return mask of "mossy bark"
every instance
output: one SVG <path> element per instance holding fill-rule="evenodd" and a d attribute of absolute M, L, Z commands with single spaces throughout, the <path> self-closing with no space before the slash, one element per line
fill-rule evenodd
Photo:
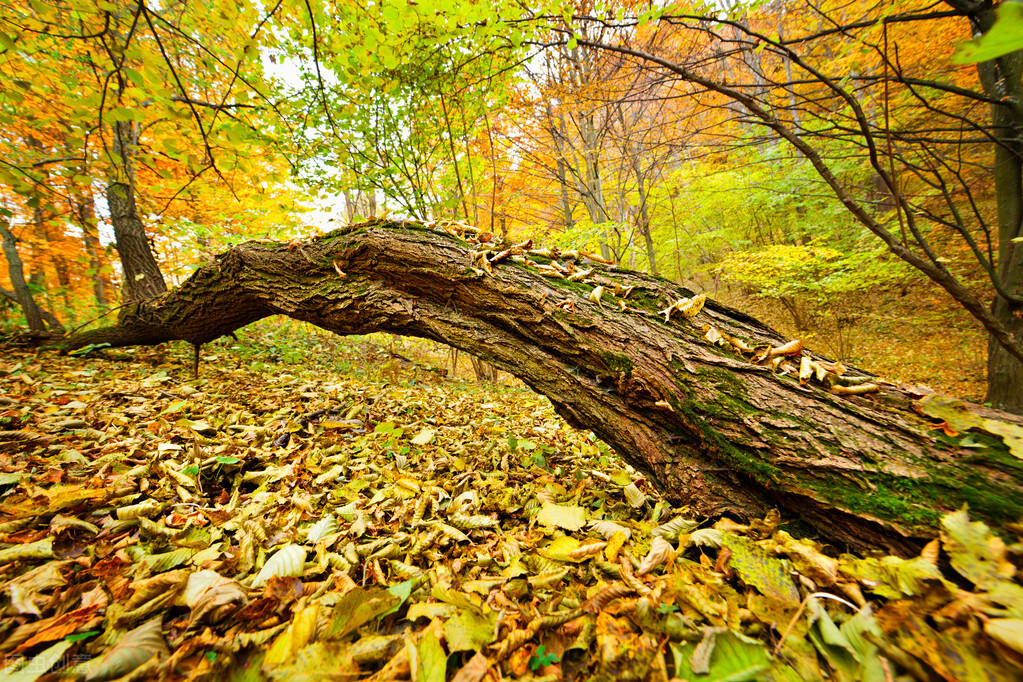
<path fill-rule="evenodd" d="M 1023 465 L 997 437 L 979 441 L 985 448 L 963 447 L 914 411 L 913 394 L 891 384 L 866 396 L 838 396 L 819 384 L 802 384 L 707 341 L 702 330 L 707 325 L 752 344 L 780 345 L 787 340 L 749 316 L 709 300 L 696 318 L 666 322 L 656 310 L 693 293 L 655 276 L 596 266 L 594 275 L 611 286 L 632 287 L 625 312 L 614 301 L 590 302 L 578 288 L 513 262 L 493 265 L 493 275 L 480 274 L 467 244 L 445 233 L 372 222 L 297 244 L 245 243 L 219 256 L 175 290 L 123 310 L 117 326 L 84 333 L 65 342 L 68 349 L 93 343 L 150 344 L 176 339 L 202 344 L 263 317 L 281 313 L 343 335 L 379 331 L 438 340 L 474 355 L 518 377 L 551 400 L 558 412 L 574 426 L 590 429 L 654 482 L 675 505 L 688 505 L 695 514 L 729 513 L 749 518 L 779 507 L 784 521 L 841 545 L 909 552 L 934 533 L 940 514 L 969 503 L 973 514 L 999 527 L 1023 517 Z"/>

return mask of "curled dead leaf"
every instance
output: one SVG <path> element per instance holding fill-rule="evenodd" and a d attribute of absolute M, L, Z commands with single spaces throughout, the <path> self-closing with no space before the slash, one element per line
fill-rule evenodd
<path fill-rule="evenodd" d="M 283 547 L 270 557 L 253 581 L 252 587 L 261 587 L 272 577 L 281 577 L 302 576 L 307 553 L 305 549 L 297 545 L 290 544 Z"/>
<path fill-rule="evenodd" d="M 770 348 L 767 353 L 767 358 L 773 358 L 781 356 L 792 356 L 797 355 L 803 351 L 803 343 L 801 339 L 795 339 L 780 346 Z"/>
<path fill-rule="evenodd" d="M 582 611 L 589 613 L 598 613 L 604 610 L 609 603 L 618 599 L 635 595 L 635 591 L 627 585 L 620 583 L 614 583 L 602 589 L 584 602 L 581 607 Z"/>
<path fill-rule="evenodd" d="M 167 655 L 168 650 L 162 635 L 162 616 L 150 620 L 126 634 L 118 643 L 89 665 L 85 678 L 86 682 L 97 682 L 123 676 L 139 668 L 155 657 Z"/>
<path fill-rule="evenodd" d="M 813 360 L 806 356 L 801 356 L 798 375 L 800 384 L 806 384 L 814 374 Z"/>
<path fill-rule="evenodd" d="M 641 563 L 637 571 L 637 575 L 643 575 L 664 564 L 674 559 L 675 553 L 673 546 L 666 540 L 662 537 L 658 536 L 652 540 L 650 550 Z"/>
<path fill-rule="evenodd" d="M 833 384 L 831 388 L 832 392 L 839 395 L 862 395 L 879 391 L 880 385 L 873 383 L 865 383 L 853 386 L 845 386 L 838 384 Z"/>
<path fill-rule="evenodd" d="M 224 577 L 211 570 L 203 570 L 189 576 L 185 589 L 185 603 L 191 610 L 189 626 L 193 627 L 203 622 L 217 623 L 232 613 L 248 604 L 248 599 L 245 589 L 235 581 Z"/>

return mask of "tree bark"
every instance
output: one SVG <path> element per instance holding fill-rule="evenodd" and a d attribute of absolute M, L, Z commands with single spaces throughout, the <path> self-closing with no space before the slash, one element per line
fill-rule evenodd
<path fill-rule="evenodd" d="M 1023 295 L 1023 245 L 1013 240 L 1023 238 L 1023 109 L 1019 106 L 1023 98 L 1023 51 L 1017 51 L 994 60 L 978 64 L 978 73 L 985 92 L 1002 101 L 991 105 L 991 128 L 995 141 L 993 170 L 998 217 L 997 276 L 1005 291 Z M 993 336 L 989 339 L 987 368 L 988 380 L 987 401 L 997 408 L 1023 414 L 1023 362 L 1013 356 Z M 992 315 L 1018 343 L 1023 343 L 1023 305 L 996 294 L 991 306 Z M 996 20 L 994 8 L 976 12 L 974 26 L 983 31 L 989 30 Z"/>
<path fill-rule="evenodd" d="M 573 208 L 569 195 L 569 188 L 567 176 L 567 160 L 565 154 L 565 141 L 567 137 L 564 113 L 559 106 L 557 114 L 557 126 L 555 126 L 555 117 L 551 103 L 548 99 L 545 105 L 549 125 L 548 129 L 555 150 L 556 164 L 555 170 L 559 188 L 560 205 L 564 231 L 570 231 L 574 229 Z"/>
<path fill-rule="evenodd" d="M 51 312 L 44 308 L 39 308 L 39 312 L 43 321 L 50 327 L 51 333 L 55 336 L 62 336 L 65 330 L 58 317 Z M 0 287 L 0 298 L 6 299 L 20 306 L 20 301 L 18 295 L 13 291 Z M 45 332 L 42 336 L 45 338 Z"/>
<path fill-rule="evenodd" d="M 137 212 L 133 186 L 129 183 L 121 182 L 113 182 L 108 185 L 106 194 L 115 236 L 115 244 L 123 268 L 122 297 L 125 302 L 141 301 L 166 291 L 166 285 L 152 251 L 142 222 Z"/>
<path fill-rule="evenodd" d="M 627 151 L 629 155 L 634 174 L 637 182 L 637 191 L 639 203 L 637 226 L 644 240 L 645 250 L 649 271 L 653 275 L 660 275 L 657 264 L 656 255 L 651 229 L 651 220 L 649 212 L 649 190 L 647 186 L 647 171 L 643 170 L 639 151 L 633 149 L 631 144 L 626 137 Z"/>
<path fill-rule="evenodd" d="M 73 197 L 71 204 L 75 221 L 82 232 L 82 243 L 89 260 L 89 269 L 92 273 L 93 294 L 97 308 L 101 311 L 106 311 L 109 306 L 107 298 L 107 282 L 101 271 L 103 267 L 102 257 L 103 253 L 103 248 L 97 234 L 97 226 L 94 197 L 90 189 Z"/>
<path fill-rule="evenodd" d="M 662 490 L 668 500 L 697 514 L 729 513 L 749 519 L 777 507 L 794 530 L 860 549 L 877 546 L 905 554 L 933 535 L 941 513 L 969 504 L 972 514 L 1000 528 L 1023 515 L 1023 463 L 998 437 L 973 431 L 969 448 L 914 411 L 916 394 L 880 380 L 881 391 L 865 395 L 837 395 L 815 381 L 805 384 L 752 362 L 749 356 L 708 340 L 709 328 L 763 348 L 782 346 L 787 340 L 749 316 L 711 301 L 692 319 L 666 318 L 658 311 L 692 292 L 655 276 L 595 264 L 587 283 L 544 276 L 541 266 L 505 259 L 480 269 L 484 257 L 459 238 L 418 225 L 371 222 L 342 229 L 297 245 L 248 242 L 223 253 L 169 294 L 122 309 L 117 326 L 83 333 L 65 342 L 68 350 L 99 342 L 113 345 L 152 344 L 177 339 L 202 344 L 268 315 L 282 314 L 343 335 L 380 331 L 435 340 L 465 351 L 515 376 L 551 400 L 559 414 L 575 427 L 591 429 Z M 607 292 L 599 304 L 589 300 L 596 286 L 622 293 L 617 300 Z M 988 411 L 1009 429 L 1020 429 L 1020 419 Z M 528 258 L 546 262 L 534 252 Z"/>
<path fill-rule="evenodd" d="M 14 290 L 15 299 L 20 304 L 30 332 L 39 335 L 46 334 L 42 314 L 35 301 L 24 275 L 23 264 L 17 250 L 16 239 L 5 224 L 0 224 L 0 238 L 2 242 L 3 251 L 8 263 L 9 276 Z"/>
<path fill-rule="evenodd" d="M 58 292 L 63 301 L 64 307 L 63 313 L 70 322 L 74 324 L 74 314 L 71 304 L 71 279 L 68 264 L 61 247 L 59 235 L 55 235 L 50 222 L 53 215 L 37 206 L 33 211 L 33 223 L 35 234 L 39 244 L 45 244 L 45 256 L 40 263 L 39 272 L 45 272 L 45 263 L 47 259 L 53 267 L 59 288 Z"/>
<path fill-rule="evenodd" d="M 122 176 L 112 178 L 107 187 L 106 196 L 115 235 L 115 243 L 122 265 L 123 280 L 122 285 L 122 298 L 125 303 L 144 300 L 158 295 L 168 290 L 153 252 L 142 221 L 138 213 L 131 160 L 132 149 L 137 143 L 137 132 L 133 123 L 121 121 L 114 124 L 114 153 L 120 155 L 123 160 Z"/>

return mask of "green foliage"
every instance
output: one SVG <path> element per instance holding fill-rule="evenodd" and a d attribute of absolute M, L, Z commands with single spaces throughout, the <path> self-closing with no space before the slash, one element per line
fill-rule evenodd
<path fill-rule="evenodd" d="M 529 660 L 529 666 L 531 670 L 537 670 L 538 668 L 550 665 L 559 661 L 559 657 L 555 653 L 547 652 L 545 645 L 539 645 L 534 653 Z"/>
<path fill-rule="evenodd" d="M 678 250 L 680 271 L 708 271 L 730 251 L 755 250 L 778 244 L 804 244 L 823 239 L 818 245 L 839 248 L 858 245 L 864 232 L 820 179 L 812 165 L 803 158 L 793 156 L 783 148 L 751 144 L 722 157 L 714 157 L 681 167 L 672 173 L 654 190 L 653 201 L 659 207 L 653 227 L 658 243 Z M 839 165 L 839 171 L 852 178 L 866 175 L 855 161 L 847 161 Z M 677 256 L 670 252 L 658 254 L 661 262 L 670 265 Z M 741 163 L 728 163 L 732 159 L 741 157 Z"/>
<path fill-rule="evenodd" d="M 41 197 L 45 203 L 67 185 L 79 193 L 90 191 L 94 182 L 125 177 L 131 164 L 152 174 L 154 181 L 168 181 L 177 188 L 209 171 L 218 181 L 226 181 L 225 173 L 234 172 L 232 185 L 273 180 L 275 174 L 260 166 L 261 150 L 255 123 L 244 117 L 261 91 L 262 69 L 249 34 L 259 24 L 262 10 L 250 2 L 217 2 L 214 8 L 185 5 L 173 10 L 142 5 L 120 7 L 83 0 L 61 0 L 24 5 L 4 2 L 5 28 L 5 75 L 25 87 L 6 89 L 3 97 L 19 108 L 8 108 L 0 119 L 7 132 L 3 137 L 6 161 L 0 179 L 18 194 Z M 136 141 L 113 141 L 118 123 L 146 131 Z M 54 160 L 39 167 L 30 165 L 41 158 Z M 16 74 L 31 74 L 31 81 L 15 80 Z M 60 206 L 48 205 L 47 209 L 60 214 Z"/>
<path fill-rule="evenodd" d="M 811 164 L 804 158 L 786 154 L 784 148 L 752 144 L 742 149 L 742 165 L 720 163 L 724 158 L 714 157 L 678 169 L 654 191 L 655 212 L 654 229 L 660 267 L 667 274 L 700 281 L 708 277 L 737 286 L 745 295 L 781 303 L 798 330 L 836 329 L 868 311 L 854 308 L 851 302 L 860 294 L 906 282 L 912 275 L 909 268 L 889 254 L 825 187 Z M 852 185 L 869 186 L 870 173 L 838 145 L 824 150 L 835 159 L 834 166 Z M 836 352 L 842 356 L 849 352 L 847 339 L 839 339 Z"/>
<path fill-rule="evenodd" d="M 992 27 L 982 36 L 976 40 L 960 45 L 953 59 L 954 63 L 974 63 L 992 60 L 1019 50 L 1023 50 L 1023 3 L 1010 0 L 999 5 L 997 9 L 997 19 Z"/>
<path fill-rule="evenodd" d="M 757 251 L 727 253 L 719 267 L 722 274 L 752 292 L 754 296 L 773 299 L 796 298 L 818 307 L 833 306 L 842 294 L 866 291 L 889 284 L 902 273 L 903 268 L 887 256 L 883 248 L 859 251 L 843 252 L 833 248 L 794 244 L 779 244 Z"/>
<path fill-rule="evenodd" d="M 553 244 L 562 249 L 574 249 L 595 252 L 599 251 L 600 242 L 610 233 L 620 230 L 621 226 L 613 222 L 595 223 L 586 215 L 576 220 L 572 228 L 563 230 L 551 235 Z"/>
<path fill-rule="evenodd" d="M 285 65 L 277 79 L 283 117 L 279 134 L 287 132 L 290 155 L 304 166 L 298 177 L 310 189 L 332 194 L 349 189 L 378 190 L 412 216 L 425 219 L 436 211 L 455 210 L 479 173 L 471 154 L 470 142 L 485 124 L 485 117 L 505 101 L 511 70 L 523 39 L 520 29 L 510 29 L 501 20 L 516 18 L 521 10 L 510 3 L 453 3 L 442 0 L 414 3 L 393 0 L 364 7 L 343 3 L 323 3 L 296 22 L 283 22 Z M 343 32 L 327 31 L 327 27 L 342 25 L 351 29 Z"/>

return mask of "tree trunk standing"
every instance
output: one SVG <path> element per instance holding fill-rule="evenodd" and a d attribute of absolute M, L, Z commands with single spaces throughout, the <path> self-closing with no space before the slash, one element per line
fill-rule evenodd
<path fill-rule="evenodd" d="M 509 201 L 506 195 L 506 182 L 504 177 L 495 175 L 492 191 L 491 210 L 489 218 L 491 232 L 500 235 L 502 240 L 507 240 L 508 236 L 507 209 Z M 498 218 L 497 214 L 500 206 L 500 214 Z M 497 218 L 496 227 L 495 226 L 495 218 Z"/>
<path fill-rule="evenodd" d="M 72 326 L 75 324 L 76 316 L 74 308 L 71 298 L 71 280 L 69 268 L 67 262 L 63 256 L 59 254 L 54 254 L 52 260 L 60 289 L 59 293 L 63 302 L 63 309 L 62 313 Z"/>
<path fill-rule="evenodd" d="M 579 117 L 578 123 L 584 149 L 582 153 L 583 172 L 578 175 L 579 190 L 593 225 L 599 229 L 598 236 L 600 252 L 603 259 L 609 260 L 611 256 L 608 244 L 606 223 L 608 219 L 601 172 L 600 143 L 594 111 Z"/>
<path fill-rule="evenodd" d="M 64 329 L 59 319 L 52 313 L 44 308 L 38 308 L 43 321 L 50 327 L 51 332 L 59 335 L 64 333 Z M 0 297 L 17 304 L 20 308 L 21 304 L 19 296 L 13 291 L 2 288 L 0 288 Z"/>
<path fill-rule="evenodd" d="M 796 91 L 796 85 L 793 78 L 793 73 L 791 60 L 786 54 L 782 58 L 785 76 L 785 89 L 787 93 L 789 102 L 790 112 L 792 119 L 793 127 L 797 134 L 801 131 L 800 116 Z M 777 24 L 777 33 L 780 40 L 784 40 L 784 25 L 787 5 L 782 3 L 780 9 L 780 15 Z"/>
<path fill-rule="evenodd" d="M 3 251 L 8 263 L 8 271 L 14 292 L 25 316 L 30 333 L 43 336 L 46 332 L 41 312 L 35 301 L 24 275 L 23 263 L 17 250 L 15 237 L 10 231 L 6 224 L 0 223 L 0 238 L 2 238 Z"/>
<path fill-rule="evenodd" d="M 551 400 L 557 411 L 573 426 L 590 429 L 653 481 L 675 505 L 687 505 L 697 514 L 731 513 L 748 518 L 780 507 L 784 520 L 855 548 L 883 547 L 904 553 L 918 547 L 917 538 L 933 536 L 941 513 L 969 504 L 972 514 L 1000 527 L 1023 516 L 1023 461 L 995 436 L 973 431 L 970 437 L 984 448 L 964 447 L 917 414 L 912 393 L 881 381 L 882 391 L 864 396 L 836 395 L 814 380 L 803 385 L 706 338 L 711 328 L 759 348 L 780 347 L 786 339 L 742 313 L 710 301 L 690 320 L 676 314 L 668 323 L 658 311 L 692 292 L 652 275 L 596 265 L 588 283 L 542 275 L 539 266 L 505 260 L 491 265 L 493 277 L 477 268 L 482 259 L 462 240 L 412 224 L 369 223 L 345 228 L 297 245 L 247 242 L 219 256 L 169 294 L 122 310 L 118 326 L 84 333 L 67 340 L 65 349 L 106 342 L 112 345 L 154 344 L 178 338 L 200 345 L 265 316 L 283 314 L 343 335 L 380 331 L 430 339 L 462 350 L 514 375 Z M 590 300 L 596 286 L 605 286 L 602 304 Z M 996 422 L 1011 430 L 1017 423 Z"/>
<path fill-rule="evenodd" d="M 32 291 L 36 293 L 48 308 L 53 310 L 54 306 L 50 296 L 51 292 L 47 275 L 47 261 L 48 261 L 50 241 L 43 214 L 39 208 L 34 208 L 33 212 L 32 225 L 33 238 L 29 245 L 28 265 L 29 269 L 28 284 Z"/>
<path fill-rule="evenodd" d="M 575 114 L 574 118 L 581 144 L 580 161 L 574 171 L 576 178 L 578 191 L 588 212 L 591 222 L 598 231 L 598 241 L 602 258 L 609 260 L 611 256 L 607 240 L 606 224 L 608 221 L 601 169 L 601 153 L 603 149 L 603 141 L 607 131 L 606 121 L 600 121 L 596 107 L 586 102 L 586 110 Z M 592 84 L 592 66 L 585 51 L 576 47 L 569 50 L 567 58 L 571 67 L 573 89 L 584 93 Z"/>
<path fill-rule="evenodd" d="M 361 216 L 358 222 L 368 219 L 373 219 L 376 215 L 376 194 L 375 190 L 366 191 L 361 189 L 355 190 L 348 190 L 342 191 L 342 195 L 345 201 L 345 216 L 348 223 L 357 222 L 356 218 Z"/>
<path fill-rule="evenodd" d="M 125 182 L 113 182 L 108 185 L 106 194 L 115 236 L 115 244 L 123 268 L 122 298 L 124 302 L 133 302 L 147 299 L 165 292 L 167 288 L 154 255 L 143 224 L 138 214 L 132 184 Z"/>
<path fill-rule="evenodd" d="M 637 227 L 644 240 L 646 254 L 649 270 L 652 275 L 659 276 L 655 250 L 651 230 L 651 221 L 649 211 L 649 194 L 647 184 L 647 171 L 643 169 L 639 151 L 626 139 L 626 146 L 633 172 L 636 178 L 639 204 Z M 624 117 L 622 121 L 624 129 Z"/>
<path fill-rule="evenodd" d="M 83 236 L 83 244 L 89 260 L 89 271 L 93 272 L 92 279 L 94 296 L 97 307 L 102 311 L 107 310 L 109 306 L 106 289 L 107 285 L 105 278 L 101 272 L 103 265 L 102 258 L 103 248 L 96 233 L 95 206 L 91 195 L 78 199 L 75 203 L 75 210 Z"/>
<path fill-rule="evenodd" d="M 134 178 L 130 160 L 132 149 L 137 143 L 137 129 L 133 123 L 121 121 L 114 124 L 114 137 L 113 152 L 123 160 L 118 177 L 112 178 L 107 187 L 106 196 L 114 230 L 116 247 L 122 264 L 123 275 L 122 296 L 124 303 L 145 300 L 167 291 L 167 287 L 154 255 L 142 221 L 138 214 L 134 188 Z"/>
<path fill-rule="evenodd" d="M 480 382 L 494 383 L 497 378 L 497 372 L 494 366 L 489 363 L 474 356 L 470 356 L 470 359 L 476 380 Z"/>
<path fill-rule="evenodd" d="M 557 113 L 558 125 L 554 126 L 554 114 L 550 101 L 547 99 L 546 106 L 547 117 L 550 124 L 548 130 L 554 145 L 556 160 L 556 175 L 558 180 L 561 210 L 564 230 L 569 231 L 574 230 L 573 207 L 569 195 L 569 188 L 567 174 L 567 160 L 565 147 L 567 139 L 567 135 L 564 114 L 559 106 Z"/>
<path fill-rule="evenodd" d="M 48 259 L 52 265 L 56 276 L 59 289 L 58 293 L 63 301 L 63 314 L 74 326 L 74 311 L 71 302 L 71 279 L 68 265 L 62 251 L 59 237 L 55 237 L 50 220 L 52 215 L 38 207 L 33 210 L 33 223 L 36 236 L 39 242 L 46 245 L 45 257 L 42 262 Z M 45 274 L 45 267 L 41 265 L 40 270 Z"/>
<path fill-rule="evenodd" d="M 992 130 L 996 143 L 994 147 L 994 176 L 998 215 L 997 275 L 1006 291 L 1023 295 L 1023 244 L 1012 241 L 1023 237 L 1023 108 L 1023 51 L 1017 51 L 993 61 L 978 64 L 978 73 L 985 91 L 1002 102 L 991 105 Z M 987 371 L 988 383 L 986 401 L 997 408 L 1023 414 L 1023 364 L 994 339 L 989 338 Z M 1023 342 L 1023 306 L 996 294 L 991 307 L 993 316 L 1018 340 Z M 980 14 L 975 21 L 976 28 L 986 32 L 995 21 L 994 9 Z"/>

